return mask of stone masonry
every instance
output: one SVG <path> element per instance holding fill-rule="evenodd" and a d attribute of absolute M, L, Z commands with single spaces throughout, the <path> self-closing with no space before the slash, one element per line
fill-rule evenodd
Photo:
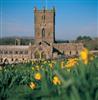
<path fill-rule="evenodd" d="M 38 10 L 35 6 L 34 11 L 34 21 L 35 37 L 35 42 L 32 46 L 32 44 L 28 45 L 24 46 L 26 45 L 19 45 L 20 43 L 17 45 L 0 45 L 0 62 L 18 62 L 30 60 L 34 60 L 49 59 L 54 59 L 64 57 L 70 57 L 79 56 L 79 52 L 83 49 L 83 44 L 81 43 L 55 43 L 55 8 L 50 9 L 52 10 L 46 10 L 44 7 L 42 10 Z"/>

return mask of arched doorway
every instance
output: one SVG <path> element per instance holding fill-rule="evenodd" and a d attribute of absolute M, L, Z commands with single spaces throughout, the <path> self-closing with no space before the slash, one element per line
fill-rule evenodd
<path fill-rule="evenodd" d="M 41 54 L 41 58 L 44 59 L 46 59 L 46 55 L 43 51 Z"/>
<path fill-rule="evenodd" d="M 40 57 L 40 55 L 39 51 L 36 51 L 34 54 L 34 58 L 37 59 L 41 58 Z"/>

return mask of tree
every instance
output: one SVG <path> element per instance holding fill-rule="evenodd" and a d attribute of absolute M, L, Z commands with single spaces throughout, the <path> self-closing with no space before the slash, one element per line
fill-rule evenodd
<path fill-rule="evenodd" d="M 89 36 L 78 36 L 76 40 L 79 41 L 88 41 L 93 39 Z"/>

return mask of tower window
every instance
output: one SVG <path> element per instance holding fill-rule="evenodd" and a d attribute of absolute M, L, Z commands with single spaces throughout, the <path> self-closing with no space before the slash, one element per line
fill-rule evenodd
<path fill-rule="evenodd" d="M 42 20 L 45 21 L 45 15 L 42 15 Z"/>
<path fill-rule="evenodd" d="M 46 37 L 45 36 L 45 29 L 43 27 L 42 32 L 42 38 Z"/>

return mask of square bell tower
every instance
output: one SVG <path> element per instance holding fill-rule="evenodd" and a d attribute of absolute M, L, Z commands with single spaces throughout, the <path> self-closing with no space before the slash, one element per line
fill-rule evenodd
<path fill-rule="evenodd" d="M 35 6 L 34 11 L 34 22 L 35 36 L 35 42 L 37 42 L 38 43 L 44 41 L 42 42 L 53 43 L 55 40 L 55 8 L 53 8 L 50 10 L 48 10 L 44 8 L 42 10 L 38 10 Z"/>

